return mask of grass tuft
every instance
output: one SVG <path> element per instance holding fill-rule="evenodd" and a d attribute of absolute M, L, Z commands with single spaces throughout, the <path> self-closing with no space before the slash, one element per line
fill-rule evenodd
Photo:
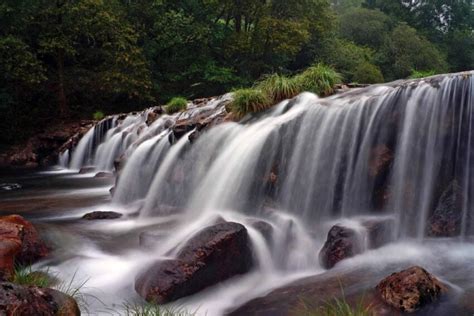
<path fill-rule="evenodd" d="M 372 305 L 364 306 L 364 299 L 362 298 L 354 308 L 349 304 L 347 302 L 344 297 L 340 299 L 335 298 L 331 301 L 325 303 L 321 306 L 316 307 L 312 306 L 308 301 L 302 300 L 300 306 L 296 312 L 297 315 L 302 316 L 375 316 Z"/>
<path fill-rule="evenodd" d="M 337 84 L 342 82 L 342 78 L 340 74 L 336 72 L 333 68 L 322 64 L 318 64 L 307 69 L 303 72 L 294 77 L 295 82 L 301 90 L 315 93 L 321 96 L 326 96 L 332 94 L 334 91 L 334 86 Z"/>
<path fill-rule="evenodd" d="M 48 271 L 44 272 L 40 271 L 32 271 L 32 266 L 26 267 L 17 267 L 15 270 L 12 282 L 19 285 L 30 286 L 35 286 L 44 288 L 49 287 L 54 283 L 54 278 L 49 275 Z"/>
<path fill-rule="evenodd" d="M 275 104 L 283 100 L 292 98 L 301 92 L 300 88 L 295 80 L 286 76 L 277 74 L 272 75 L 268 76 L 257 84 L 256 88 L 260 90 L 266 94 Z"/>
<path fill-rule="evenodd" d="M 181 111 L 185 110 L 187 107 L 187 103 L 188 103 L 186 99 L 182 97 L 174 97 L 169 101 L 165 107 L 165 110 L 167 114 L 172 114 Z"/>
<path fill-rule="evenodd" d="M 129 303 L 124 304 L 125 315 L 128 316 L 192 316 L 196 314 L 195 312 L 191 313 L 184 309 L 177 307 L 165 307 L 150 303 L 142 304 L 135 303 L 131 304 Z"/>
<path fill-rule="evenodd" d="M 231 108 L 233 112 L 237 114 L 239 117 L 243 117 L 245 114 L 253 112 L 259 112 L 267 109 L 272 106 L 272 101 L 262 90 L 258 89 L 242 89 L 234 91 L 233 96 L 233 100 L 231 104 Z"/>

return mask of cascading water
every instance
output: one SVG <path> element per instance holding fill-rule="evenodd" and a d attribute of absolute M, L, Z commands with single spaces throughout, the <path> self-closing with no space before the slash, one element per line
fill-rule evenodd
<path fill-rule="evenodd" d="M 120 122 L 115 118 L 110 121 L 106 133 L 101 123 L 87 133 L 73 152 L 70 166 L 76 169 L 92 162 L 99 170 L 112 170 L 114 160 L 124 155 L 126 162 L 116 185 L 112 208 L 127 209 L 130 213 L 139 212 L 139 216 L 128 219 L 137 227 L 172 222 L 172 228 L 157 230 L 162 236 L 159 244 L 148 254 L 135 250 L 114 259 L 130 266 L 144 266 L 153 259 L 173 256 L 196 232 L 220 219 L 241 223 L 247 227 L 258 263 L 250 274 L 233 281 L 227 281 L 219 293 L 210 291 L 185 300 L 186 304 L 201 306 L 205 300 L 203 313 L 217 314 L 299 276 L 320 271 L 317 254 L 323 243 L 328 225 L 349 218 L 359 230 L 358 219 L 362 217 L 395 218 L 395 239 L 421 239 L 428 235 L 430 223 L 443 191 L 454 183 L 460 188 L 461 208 L 456 220 L 460 227 L 450 236 L 467 237 L 473 234 L 474 224 L 470 212 L 474 187 L 470 168 L 473 163 L 472 130 L 474 103 L 474 73 L 470 72 L 380 85 L 354 90 L 323 99 L 306 92 L 292 100 L 283 102 L 268 112 L 246 118 L 239 123 L 227 122 L 201 131 L 198 123 L 178 133 L 179 122 L 196 120 L 223 114 L 230 95 L 211 100 L 204 106 L 190 106 L 188 111 L 171 116 L 163 115 L 150 125 L 146 124 L 149 112 L 131 115 Z M 254 226 L 255 221 L 265 221 L 275 232 L 270 243 Z M 132 278 L 120 288 L 133 288 Z M 116 279 L 123 278 L 129 269 L 122 273 L 116 271 Z M 98 256 L 87 263 L 92 265 L 102 259 Z"/>

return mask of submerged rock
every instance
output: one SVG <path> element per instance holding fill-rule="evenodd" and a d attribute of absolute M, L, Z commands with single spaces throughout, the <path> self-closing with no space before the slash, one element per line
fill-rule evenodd
<path fill-rule="evenodd" d="M 236 275 L 248 272 L 252 266 L 253 260 L 247 230 L 243 225 L 231 222 L 226 222 L 207 227 L 191 238 L 178 254 L 175 259 L 157 262 L 137 277 L 135 288 L 137 292 L 148 301 L 161 304 L 173 301 L 182 297 L 194 294 L 205 288 L 218 283 Z"/>
<path fill-rule="evenodd" d="M 79 174 L 84 174 L 91 173 L 95 171 L 95 167 L 83 167 L 79 170 Z"/>
<path fill-rule="evenodd" d="M 445 286 L 435 277 L 422 268 L 417 266 L 415 266 L 397 273 L 394 273 L 381 281 L 376 288 L 383 300 L 389 305 L 401 311 L 410 313 L 415 311 L 427 304 L 435 301 L 439 299 L 443 292 L 447 290 Z"/>
<path fill-rule="evenodd" d="M 117 219 L 123 216 L 123 214 L 115 212 L 109 211 L 95 211 L 86 214 L 81 218 L 88 220 L 106 220 Z"/>
<path fill-rule="evenodd" d="M 35 315 L 49 315 L 72 316 L 80 315 L 81 314 L 78 306 L 75 300 L 69 296 L 56 290 L 43 288 L 22 286 L 6 282 L 2 282 L 0 285 L 0 314 L 3 315 L 28 316 Z"/>
<path fill-rule="evenodd" d="M 337 263 L 347 258 L 353 257 L 353 256 L 362 252 L 362 248 L 356 231 L 350 228 L 338 225 L 334 225 L 328 233 L 326 242 L 320 252 L 319 259 L 322 266 L 327 269 L 334 267 Z"/>
<path fill-rule="evenodd" d="M 456 180 L 452 180 L 444 191 L 441 196 L 434 212 L 430 217 L 428 221 L 428 235 L 435 237 L 446 237 L 459 236 L 461 229 L 463 202 L 464 197 L 462 187 L 458 184 Z"/>
<path fill-rule="evenodd" d="M 48 255 L 49 250 L 41 239 L 37 231 L 33 225 L 22 217 L 18 215 L 10 215 L 8 216 L 0 217 L 0 242 L 2 242 L 2 249 L 3 253 L 0 257 L 6 258 L 11 255 L 14 255 L 14 262 L 18 265 L 28 265 Z M 20 244 L 20 249 L 18 253 L 14 250 L 16 248 L 16 244 Z"/>
<path fill-rule="evenodd" d="M 108 172 L 99 172 L 95 174 L 94 178 L 112 178 L 115 176 L 112 173 Z"/>

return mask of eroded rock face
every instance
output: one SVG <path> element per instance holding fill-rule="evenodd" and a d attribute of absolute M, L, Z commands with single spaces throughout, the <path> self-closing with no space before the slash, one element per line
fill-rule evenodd
<path fill-rule="evenodd" d="M 123 216 L 121 213 L 114 212 L 110 211 L 96 211 L 89 213 L 85 214 L 82 218 L 88 220 L 106 220 L 117 219 Z"/>
<path fill-rule="evenodd" d="M 0 241 L 5 240 L 17 240 L 20 242 L 21 246 L 20 252 L 15 256 L 15 263 L 21 265 L 27 265 L 33 263 L 49 254 L 49 250 L 41 239 L 37 231 L 33 225 L 22 217 L 18 215 L 10 215 L 8 216 L 0 217 Z"/>
<path fill-rule="evenodd" d="M 403 312 L 411 313 L 421 308 L 425 305 L 436 301 L 447 289 L 439 280 L 421 267 L 415 266 L 397 273 L 394 273 L 381 281 L 376 288 L 385 303 Z"/>
<path fill-rule="evenodd" d="M 73 298 L 55 290 L 35 287 L 26 287 L 6 282 L 2 282 L 0 285 L 0 315 L 19 316 L 44 315 L 49 315 L 72 316 L 80 315 L 80 311 L 77 304 Z"/>
<path fill-rule="evenodd" d="M 339 225 L 334 225 L 328 233 L 327 239 L 319 255 L 319 259 L 322 266 L 327 269 L 334 267 L 337 263 L 347 258 L 353 257 L 353 256 L 362 252 L 362 248 L 358 239 L 357 232 L 350 228 Z"/>
<path fill-rule="evenodd" d="M 148 301 L 161 304 L 173 301 L 182 297 L 191 295 L 207 287 L 218 283 L 236 275 L 248 272 L 252 266 L 253 262 L 252 253 L 246 228 L 241 224 L 230 222 L 226 222 L 207 227 L 192 237 L 182 249 L 174 260 L 156 262 L 138 277 L 135 284 L 136 291 Z"/>
<path fill-rule="evenodd" d="M 428 221 L 428 235 L 436 237 L 446 237 L 459 236 L 461 229 L 463 201 L 464 198 L 462 188 L 455 179 L 453 180 L 444 191 L 441 196 L 434 212 L 430 217 Z"/>

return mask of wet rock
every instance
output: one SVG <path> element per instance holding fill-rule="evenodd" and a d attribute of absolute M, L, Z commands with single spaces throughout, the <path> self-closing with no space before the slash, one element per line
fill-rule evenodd
<path fill-rule="evenodd" d="M 259 232 L 260 232 L 268 244 L 271 245 L 273 242 L 273 238 L 274 230 L 273 226 L 269 223 L 263 220 L 254 219 L 256 220 L 250 220 L 250 225 L 254 228 Z"/>
<path fill-rule="evenodd" d="M 99 172 L 95 174 L 94 178 L 112 178 L 115 176 L 112 173 L 108 172 Z"/>
<path fill-rule="evenodd" d="M 73 298 L 56 290 L 34 287 L 26 287 L 6 282 L 2 282 L 0 285 L 0 313 L 3 315 L 28 316 L 35 315 L 49 315 L 72 316 L 80 315 L 80 311 L 77 304 Z"/>
<path fill-rule="evenodd" d="M 17 190 L 22 188 L 22 186 L 20 184 L 16 183 L 0 183 L 0 190 L 9 191 Z"/>
<path fill-rule="evenodd" d="M 327 269 L 334 267 L 337 263 L 347 258 L 353 257 L 353 256 L 362 252 L 359 236 L 355 230 L 350 228 L 339 225 L 334 225 L 327 234 L 327 239 L 319 254 L 319 259 L 322 266 Z"/>
<path fill-rule="evenodd" d="M 82 218 L 86 220 L 108 220 L 117 219 L 123 216 L 123 214 L 115 212 L 109 211 L 95 211 L 93 212 L 92 212 L 85 214 Z"/>
<path fill-rule="evenodd" d="M 49 252 L 49 250 L 41 239 L 37 231 L 33 225 L 22 217 L 18 215 L 10 215 L 8 216 L 0 217 L 0 240 L 18 240 L 21 244 L 20 252 L 15 257 L 15 264 L 22 265 L 28 265 L 37 261 L 47 256 Z M 7 247 L 7 249 L 12 249 Z"/>
<path fill-rule="evenodd" d="M 79 174 L 84 174 L 91 173 L 95 171 L 95 167 L 83 167 L 79 170 Z"/>
<path fill-rule="evenodd" d="M 13 237 L 11 238 L 7 238 L 2 235 L 0 242 L 0 280 L 9 280 L 13 277 L 15 269 L 15 259 L 21 250 L 21 239 Z"/>
<path fill-rule="evenodd" d="M 361 222 L 361 225 L 366 229 L 367 237 L 367 247 L 370 249 L 375 249 L 383 246 L 393 241 L 395 222 L 394 218 L 378 218 L 376 219 L 368 219 Z"/>
<path fill-rule="evenodd" d="M 174 260 L 168 260 L 155 263 L 140 275 L 138 277 L 135 284 L 136 291 L 144 298 L 149 301 L 161 304 L 173 301 L 182 297 L 191 295 L 205 288 L 218 283 L 236 275 L 245 273 L 249 271 L 253 263 L 252 253 L 247 232 L 244 226 L 237 223 L 227 222 L 207 227 L 191 238 L 178 254 Z"/>
<path fill-rule="evenodd" d="M 391 164 L 393 160 L 394 156 L 392 151 L 386 144 L 382 144 L 376 146 L 371 150 L 369 162 L 369 173 L 371 177 L 377 177 L 382 173 L 386 171 L 386 170 Z"/>
<path fill-rule="evenodd" d="M 428 220 L 428 235 L 435 237 L 448 237 L 457 236 L 460 234 L 462 218 L 462 212 L 464 195 L 461 187 L 456 180 L 452 180 L 442 194 L 438 202 L 435 210 Z"/>
<path fill-rule="evenodd" d="M 394 273 L 381 281 L 377 286 L 376 289 L 384 301 L 389 305 L 403 312 L 414 312 L 427 304 L 437 301 L 440 297 L 447 289 L 439 280 L 421 267 L 415 266 L 397 273 Z"/>
<path fill-rule="evenodd" d="M 152 248 L 156 246 L 162 240 L 168 235 L 166 232 L 141 232 L 139 235 L 139 244 L 141 247 L 148 248 Z"/>

